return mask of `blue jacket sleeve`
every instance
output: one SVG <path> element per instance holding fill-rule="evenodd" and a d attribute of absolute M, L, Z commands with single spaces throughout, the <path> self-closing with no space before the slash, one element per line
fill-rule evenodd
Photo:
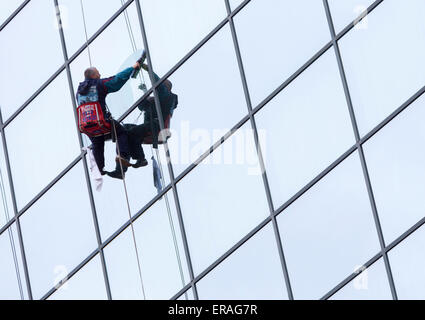
<path fill-rule="evenodd" d="M 119 73 L 115 76 L 110 78 L 104 79 L 102 81 L 107 90 L 107 93 L 111 93 L 119 91 L 125 84 L 129 79 L 134 69 L 134 68 L 130 67 Z"/>

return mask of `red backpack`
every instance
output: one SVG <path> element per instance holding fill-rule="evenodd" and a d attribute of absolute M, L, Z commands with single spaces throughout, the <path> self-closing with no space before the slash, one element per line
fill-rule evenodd
<path fill-rule="evenodd" d="M 107 122 L 104 116 L 101 106 L 99 102 L 89 102 L 79 106 L 77 109 L 78 117 L 79 128 L 80 132 L 85 134 L 90 137 L 96 137 L 104 135 L 111 133 L 111 123 Z"/>

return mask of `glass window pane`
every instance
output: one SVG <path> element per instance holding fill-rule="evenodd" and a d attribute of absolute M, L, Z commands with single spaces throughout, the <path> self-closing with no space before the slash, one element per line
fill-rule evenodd
<path fill-rule="evenodd" d="M 7 19 L 8 19 L 13 12 L 23 3 L 23 0 L 9 0 L 7 1 L 2 1 L 0 5 L 0 25 Z"/>
<path fill-rule="evenodd" d="M 362 268 L 359 270 L 365 270 L 359 274 L 359 275 L 330 298 L 332 300 L 391 300 L 392 297 L 387 274 L 383 260 L 381 259 L 366 269 Z"/>
<path fill-rule="evenodd" d="M 363 15 L 368 8 L 375 0 L 328 0 L 331 12 L 336 33 L 338 33 L 343 30 L 346 26 Z M 366 17 L 361 24 L 356 26 L 356 28 L 367 28 L 368 17 Z"/>
<path fill-rule="evenodd" d="M 57 283 L 57 279 L 69 273 L 97 247 L 96 236 L 82 163 L 79 163 L 25 213 L 21 219 L 22 230 L 26 255 L 34 298 L 39 299 Z"/>
<path fill-rule="evenodd" d="M 256 117 L 258 129 L 264 132 L 266 137 L 260 140 L 271 190 L 275 207 L 279 207 L 352 146 L 355 142 L 353 131 L 333 48 L 326 53 L 258 113 Z"/>
<path fill-rule="evenodd" d="M 404 300 L 421 300 L 425 299 L 425 294 L 424 290 L 425 282 L 425 274 L 423 271 L 425 267 L 425 256 L 424 252 L 425 234 L 425 228 L 423 226 L 401 243 L 389 252 L 389 257 L 398 298 Z"/>
<path fill-rule="evenodd" d="M 278 219 L 286 260 L 295 299 L 319 299 L 357 269 L 379 251 L 380 247 L 365 183 L 363 176 L 358 154 L 356 152 L 336 168 L 280 215 Z"/>
<path fill-rule="evenodd" d="M 287 293 L 275 237 L 272 225 L 269 224 L 251 239 L 218 266 L 197 284 L 200 299 L 213 300 L 219 299 L 240 300 L 277 299 L 287 299 Z"/>
<path fill-rule="evenodd" d="M 72 56 L 86 41 L 84 24 L 84 18 L 87 25 L 87 35 L 89 39 L 103 25 L 107 22 L 107 21 L 121 6 L 122 1 L 118 0 L 107 1 L 97 0 L 83 0 L 83 7 L 82 9 L 80 0 L 59 0 L 59 6 L 67 47 L 68 55 Z M 83 19 L 83 11 L 84 9 L 84 17 Z"/>
<path fill-rule="evenodd" d="M 425 216 L 425 201 L 424 197 L 425 189 L 425 151 L 422 146 L 425 139 L 425 129 L 423 125 L 423 120 L 425 116 L 425 96 L 423 96 L 391 122 L 376 135 L 364 145 L 365 154 L 381 224 L 385 238 L 388 244 Z"/>
<path fill-rule="evenodd" d="M 149 47 L 155 69 L 157 73 L 162 76 L 170 69 L 194 47 L 225 18 L 226 14 L 225 4 L 223 0 L 205 0 L 201 1 L 195 0 L 165 0 L 161 1 L 153 0 L 146 0 L 141 1 L 144 23 L 149 43 Z M 211 64 L 216 65 L 216 61 L 212 59 Z"/>
<path fill-rule="evenodd" d="M 177 214 L 172 192 L 168 192 L 166 196 L 157 202 L 134 223 L 134 227 L 146 299 L 169 299 L 173 296 L 185 285 L 190 281 L 187 268 L 186 259 L 183 247 Z M 113 299 L 144 299 L 140 278 L 131 226 L 115 240 L 105 248 L 105 254 Z M 177 249 L 173 240 L 176 239 Z"/>
<path fill-rule="evenodd" d="M 228 132 L 248 112 L 244 95 L 236 57 L 229 27 L 227 26 L 217 34 L 170 78 L 173 85 L 173 92 L 178 95 L 179 104 L 173 115 L 171 122 L 172 136 L 169 140 L 170 153 L 176 175 L 180 174 L 184 170 L 212 145 Z"/>
<path fill-rule="evenodd" d="M 422 18 L 425 14 L 425 2 L 421 0 L 414 0 L 402 3 L 396 0 L 389 0 L 381 3 L 369 16 L 367 29 L 354 29 L 340 40 L 341 51 L 350 90 L 361 134 L 364 135 L 380 122 L 421 88 L 425 82 L 425 62 L 423 55 L 425 48 L 423 40 L 425 36 L 425 29 Z"/>
<path fill-rule="evenodd" d="M 15 187 L 18 207 L 20 209 L 24 206 L 50 182 L 68 165 L 77 157 L 80 152 L 77 129 L 69 92 L 69 88 L 65 72 L 64 72 L 49 86 L 12 122 L 6 127 L 5 132 L 7 140 L 12 173 Z"/>
<path fill-rule="evenodd" d="M 15 300 L 28 299 L 27 291 L 21 256 L 21 252 L 18 239 L 15 225 L 13 225 L 6 231 L 0 235 L 0 257 L 1 255 L 0 264 L 0 300 Z"/>
<path fill-rule="evenodd" d="M 100 257 L 97 255 L 75 275 L 61 286 L 48 300 L 106 300 L 107 296 L 103 272 L 101 264 Z"/>
<path fill-rule="evenodd" d="M 266 198 L 264 186 L 258 165 L 258 161 L 254 145 L 253 134 L 248 124 L 240 129 L 211 155 L 195 168 L 191 173 L 178 183 L 179 196 L 183 213 L 193 266 L 196 273 L 200 273 L 269 215 L 269 210 Z"/>
<path fill-rule="evenodd" d="M 32 0 L 0 34 L 0 47 L 8 50 L 0 50 L 0 68 L 2 76 L 0 78 L 0 103 L 4 121 L 8 118 L 63 64 L 63 57 L 57 25 L 54 5 L 52 1 L 38 0 Z"/>
<path fill-rule="evenodd" d="M 302 1 L 263 0 L 261 1 L 251 1 L 235 18 L 235 22 L 252 101 L 255 106 L 280 85 L 318 51 L 331 39 L 325 12 L 322 1 L 300 0 Z M 252 23 L 259 20 L 261 23 Z"/>

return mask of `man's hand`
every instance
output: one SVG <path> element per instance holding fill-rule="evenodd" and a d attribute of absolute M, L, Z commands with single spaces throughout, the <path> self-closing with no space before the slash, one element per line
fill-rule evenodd
<path fill-rule="evenodd" d="M 139 62 L 135 62 L 137 63 L 133 66 L 134 69 L 139 70 L 140 69 L 140 65 Z"/>

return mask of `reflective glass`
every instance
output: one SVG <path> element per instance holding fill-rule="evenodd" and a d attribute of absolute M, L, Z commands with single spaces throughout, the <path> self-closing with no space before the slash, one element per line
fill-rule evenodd
<path fill-rule="evenodd" d="M 77 157 L 80 152 L 77 129 L 65 71 L 52 83 L 12 122 L 6 127 L 5 132 L 7 140 L 12 173 L 17 201 L 18 209 L 22 208 L 58 175 L 68 165 Z"/>
<path fill-rule="evenodd" d="M 295 299 L 319 299 L 362 265 L 380 250 L 376 229 L 358 154 L 354 153 L 281 214 L 278 218 L 285 256 Z"/>
<path fill-rule="evenodd" d="M 70 272 L 97 247 L 96 236 L 82 163 L 79 163 L 25 213 L 21 219 L 22 230 L 33 294 L 35 299 L 39 299 L 56 284 L 58 280 L 64 277 Z"/>
<path fill-rule="evenodd" d="M 360 17 L 364 17 L 365 11 L 366 13 L 368 8 L 375 0 L 328 0 L 336 33 L 338 33 L 343 29 L 349 24 L 354 21 L 358 21 Z M 367 15 L 358 26 L 354 28 L 367 28 L 368 19 Z"/>
<path fill-rule="evenodd" d="M 334 295 L 329 300 L 391 300 L 392 297 L 387 274 L 383 260 L 381 259 L 368 268 L 360 268 L 362 271 L 356 278 L 346 285 Z"/>
<path fill-rule="evenodd" d="M 178 95 L 179 104 L 173 115 L 171 122 L 172 136 L 169 140 L 171 158 L 176 175 L 178 175 L 231 129 L 248 111 L 245 100 L 239 70 L 229 27 L 227 26 L 220 31 L 169 79 L 173 85 L 173 92 Z"/>
<path fill-rule="evenodd" d="M 23 271 L 23 267 L 20 247 L 15 225 L 13 225 L 6 231 L 0 235 L 0 257 L 1 255 L 0 264 L 0 300 L 15 300 L 28 299 L 26 284 Z"/>
<path fill-rule="evenodd" d="M 98 0 L 83 0 L 81 5 L 81 0 L 59 0 L 59 6 L 66 43 L 69 56 L 72 56 L 86 41 L 84 22 L 85 21 L 87 28 L 87 37 L 89 38 L 111 17 L 121 6 L 122 1 L 118 0 L 110 0 L 106 1 Z"/>
<path fill-rule="evenodd" d="M 252 101 L 255 106 L 265 98 L 308 60 L 330 40 L 330 35 L 325 12 L 322 1 L 301 0 L 297 1 L 283 0 L 262 0 L 260 1 L 251 1 L 235 18 L 235 23 Z"/>
<path fill-rule="evenodd" d="M 389 252 L 389 258 L 398 298 L 404 300 L 425 300 L 425 293 L 423 289 L 425 285 L 425 275 L 423 271 L 425 267 L 425 256 L 424 252 L 425 234 L 425 229 L 423 226 Z"/>
<path fill-rule="evenodd" d="M 154 67 L 157 73 L 162 76 L 170 69 L 194 47 L 227 16 L 224 0 L 205 0 L 201 1 L 195 0 L 164 0 L 160 1 L 154 0 L 143 0 L 141 2 L 143 17 Z M 216 65 L 217 60 L 212 59 L 209 63 Z"/>
<path fill-rule="evenodd" d="M 131 228 L 127 228 L 118 238 L 105 248 L 105 253 L 112 294 L 114 299 L 144 299 L 143 288 L 147 299 L 169 299 L 177 293 L 189 280 L 185 254 L 183 247 L 177 214 L 172 192 L 168 192 L 166 196 L 157 202 L 134 223 L 137 249 L 139 255 L 143 286 L 139 274 L 136 251 Z"/>
<path fill-rule="evenodd" d="M 99 255 L 98 255 L 89 262 L 76 274 L 61 286 L 48 300 L 107 300 L 107 296 L 103 272 Z"/>
<path fill-rule="evenodd" d="M 230 248 L 269 215 L 269 209 L 267 204 L 264 186 L 258 164 L 257 156 L 255 150 L 252 132 L 249 125 L 245 125 L 199 165 L 177 185 L 194 269 L 196 273 L 201 272 Z"/>
<path fill-rule="evenodd" d="M 368 132 L 421 88 L 425 82 L 425 61 L 423 57 L 425 46 L 423 40 L 425 36 L 425 27 L 423 20 L 425 13 L 425 2 L 421 0 L 414 0 L 402 3 L 396 0 L 389 0 L 381 3 L 370 15 L 368 19 L 367 28 L 354 29 L 340 40 L 340 46 L 347 79 L 357 118 L 359 129 L 362 135 Z"/>
<path fill-rule="evenodd" d="M 425 96 L 423 96 L 391 122 L 376 135 L 364 145 L 365 154 L 378 211 L 385 239 L 388 244 L 425 216 L 425 201 L 424 197 L 425 189 L 425 151 L 422 146 L 425 139 L 425 129 L 423 125 L 423 120 L 425 116 Z"/>
<path fill-rule="evenodd" d="M 213 300 L 232 300 L 236 299 L 245 300 L 274 299 L 287 299 L 287 293 L 275 237 L 272 225 L 268 225 L 218 266 L 197 284 L 198 291 L 200 299 Z"/>
<path fill-rule="evenodd" d="M 8 0 L 6 1 L 2 1 L 0 5 L 0 25 L 7 19 L 8 19 L 13 12 L 23 3 L 23 0 Z"/>
<path fill-rule="evenodd" d="M 265 132 L 267 138 L 260 140 L 275 208 L 280 206 L 321 172 L 355 143 L 353 131 L 333 48 L 320 58 L 266 106 L 257 113 L 256 117 L 258 129 Z"/>
<path fill-rule="evenodd" d="M 2 112 L 4 121 L 8 118 L 63 64 L 63 57 L 53 1 L 37 0 L 33 0 L 17 15 L 15 19 L 0 32 L 0 47 L 8 50 L 0 50 L 0 72 L 2 76 L 0 78 L 0 105 Z"/>

